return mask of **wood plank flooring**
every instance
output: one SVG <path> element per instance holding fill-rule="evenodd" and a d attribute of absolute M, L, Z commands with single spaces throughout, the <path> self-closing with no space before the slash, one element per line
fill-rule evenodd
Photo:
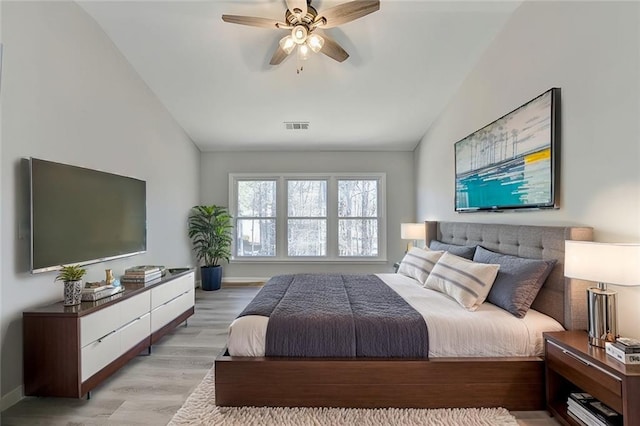
<path fill-rule="evenodd" d="M 180 326 L 153 346 L 151 356 L 138 356 L 93 391 L 91 399 L 43 398 L 28 397 L 1 413 L 0 422 L 2 426 L 39 425 L 74 425 L 166 425 L 212 366 L 214 357 L 225 347 L 228 326 L 258 291 L 258 287 L 226 287 L 217 291 L 207 292 L 197 289 L 195 315 L 188 320 L 188 327 Z M 516 416 L 520 425 L 530 426 L 559 425 L 544 412 L 516 412 Z"/>

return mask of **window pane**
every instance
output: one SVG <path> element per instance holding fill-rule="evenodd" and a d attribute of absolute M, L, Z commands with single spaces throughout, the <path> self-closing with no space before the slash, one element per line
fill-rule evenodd
<path fill-rule="evenodd" d="M 375 219 L 339 219 L 339 256 L 378 256 L 378 221 Z"/>
<path fill-rule="evenodd" d="M 276 223 L 275 219 L 238 219 L 236 223 L 236 248 L 237 256 L 275 256 L 276 252 Z"/>
<path fill-rule="evenodd" d="M 260 180 L 249 180 L 245 181 L 238 181 L 238 205 L 238 217 L 275 217 L 276 213 L 276 181 L 272 180 L 258 181 Z"/>
<path fill-rule="evenodd" d="M 377 192 L 378 180 L 338 180 L 338 217 L 377 217 Z"/>
<path fill-rule="evenodd" d="M 288 219 L 288 256 L 326 256 L 326 220 L 322 219 Z"/>
<path fill-rule="evenodd" d="M 327 182 L 324 180 L 288 180 L 288 217 L 324 217 L 327 213 L 326 203 Z"/>

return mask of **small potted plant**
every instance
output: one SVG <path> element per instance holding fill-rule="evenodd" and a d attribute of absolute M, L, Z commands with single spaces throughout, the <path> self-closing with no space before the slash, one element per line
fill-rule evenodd
<path fill-rule="evenodd" d="M 86 270 L 78 265 L 68 265 L 66 266 L 62 265 L 54 281 L 64 281 L 64 306 L 73 306 L 81 303 L 82 283 L 83 283 L 82 278 L 86 274 Z"/>
<path fill-rule="evenodd" d="M 201 205 L 192 208 L 188 221 L 188 234 L 192 241 L 196 257 L 201 264 L 201 281 L 203 290 L 217 290 L 221 287 L 222 273 L 222 267 L 219 262 L 223 260 L 229 261 L 231 255 L 232 231 L 231 217 L 225 207 L 214 205 Z"/>

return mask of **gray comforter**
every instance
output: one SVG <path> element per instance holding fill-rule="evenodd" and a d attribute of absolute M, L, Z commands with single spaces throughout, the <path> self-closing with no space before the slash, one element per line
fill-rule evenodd
<path fill-rule="evenodd" d="M 402 298 L 375 275 L 303 274 L 274 276 L 239 316 L 254 315 L 269 316 L 265 352 L 266 356 L 311 357 L 383 357 L 426 358 L 428 354 L 428 332 L 423 317 Z"/>

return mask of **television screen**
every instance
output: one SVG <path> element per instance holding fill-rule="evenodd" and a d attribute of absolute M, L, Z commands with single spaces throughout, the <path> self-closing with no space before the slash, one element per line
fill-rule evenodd
<path fill-rule="evenodd" d="M 463 139 L 455 143 L 455 210 L 461 212 L 503 210 L 530 208 L 553 208 L 557 206 L 556 193 L 554 186 L 557 175 L 555 166 L 559 151 L 559 105 L 560 89 L 553 88 Z"/>
<path fill-rule="evenodd" d="M 37 272 L 58 269 L 60 265 L 73 264 L 86 264 L 146 252 L 146 181 L 95 170 L 32 158 L 30 162 L 31 208 L 31 272 Z"/>

